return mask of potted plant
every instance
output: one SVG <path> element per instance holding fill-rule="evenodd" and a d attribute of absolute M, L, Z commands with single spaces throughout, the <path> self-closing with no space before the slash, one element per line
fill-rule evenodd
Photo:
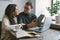
<path fill-rule="evenodd" d="M 60 1 L 59 1 L 55 0 L 57 1 L 51 6 L 53 7 L 48 7 L 48 10 L 50 13 L 52 17 L 55 13 L 56 15 L 58 11 L 60 6 Z"/>
<path fill-rule="evenodd" d="M 57 14 L 60 8 L 60 1 L 55 0 L 57 1 L 51 6 L 53 7 L 48 7 L 48 11 L 50 12 L 51 16 L 54 16 L 52 15 Z M 60 17 L 59 19 L 60 14 L 59 16 L 55 16 L 56 18 L 56 23 L 59 23 L 60 25 Z"/>

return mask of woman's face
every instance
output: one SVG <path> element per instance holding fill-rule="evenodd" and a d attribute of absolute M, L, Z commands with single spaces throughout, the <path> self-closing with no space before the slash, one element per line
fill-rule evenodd
<path fill-rule="evenodd" d="M 16 6 L 16 8 L 13 15 L 16 15 L 14 16 L 19 15 L 19 10 Z"/>

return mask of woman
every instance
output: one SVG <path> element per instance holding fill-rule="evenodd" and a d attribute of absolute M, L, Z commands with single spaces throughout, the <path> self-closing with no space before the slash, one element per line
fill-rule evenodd
<path fill-rule="evenodd" d="M 5 11 L 5 15 L 3 17 L 2 22 L 2 26 L 1 39 L 4 40 L 9 40 L 7 39 L 11 37 L 10 36 L 7 31 L 13 30 L 15 28 L 20 26 L 21 25 L 17 24 L 17 20 L 18 10 L 17 6 L 14 4 L 9 4 L 6 9 Z"/>

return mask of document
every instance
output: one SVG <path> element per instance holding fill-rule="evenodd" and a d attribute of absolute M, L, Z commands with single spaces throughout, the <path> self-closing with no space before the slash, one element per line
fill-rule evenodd
<path fill-rule="evenodd" d="M 23 31 L 25 30 L 19 29 L 16 33 L 16 37 L 19 38 L 30 37 L 28 38 L 35 37 L 40 37 L 40 35 L 35 32 Z"/>

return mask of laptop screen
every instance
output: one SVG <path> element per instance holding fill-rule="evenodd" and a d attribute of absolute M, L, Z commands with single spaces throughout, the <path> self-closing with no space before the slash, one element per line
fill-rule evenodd
<path fill-rule="evenodd" d="M 37 21 L 38 22 L 39 22 L 38 28 L 39 27 L 41 26 L 41 22 L 44 17 L 45 16 L 41 14 L 38 18 Z"/>

